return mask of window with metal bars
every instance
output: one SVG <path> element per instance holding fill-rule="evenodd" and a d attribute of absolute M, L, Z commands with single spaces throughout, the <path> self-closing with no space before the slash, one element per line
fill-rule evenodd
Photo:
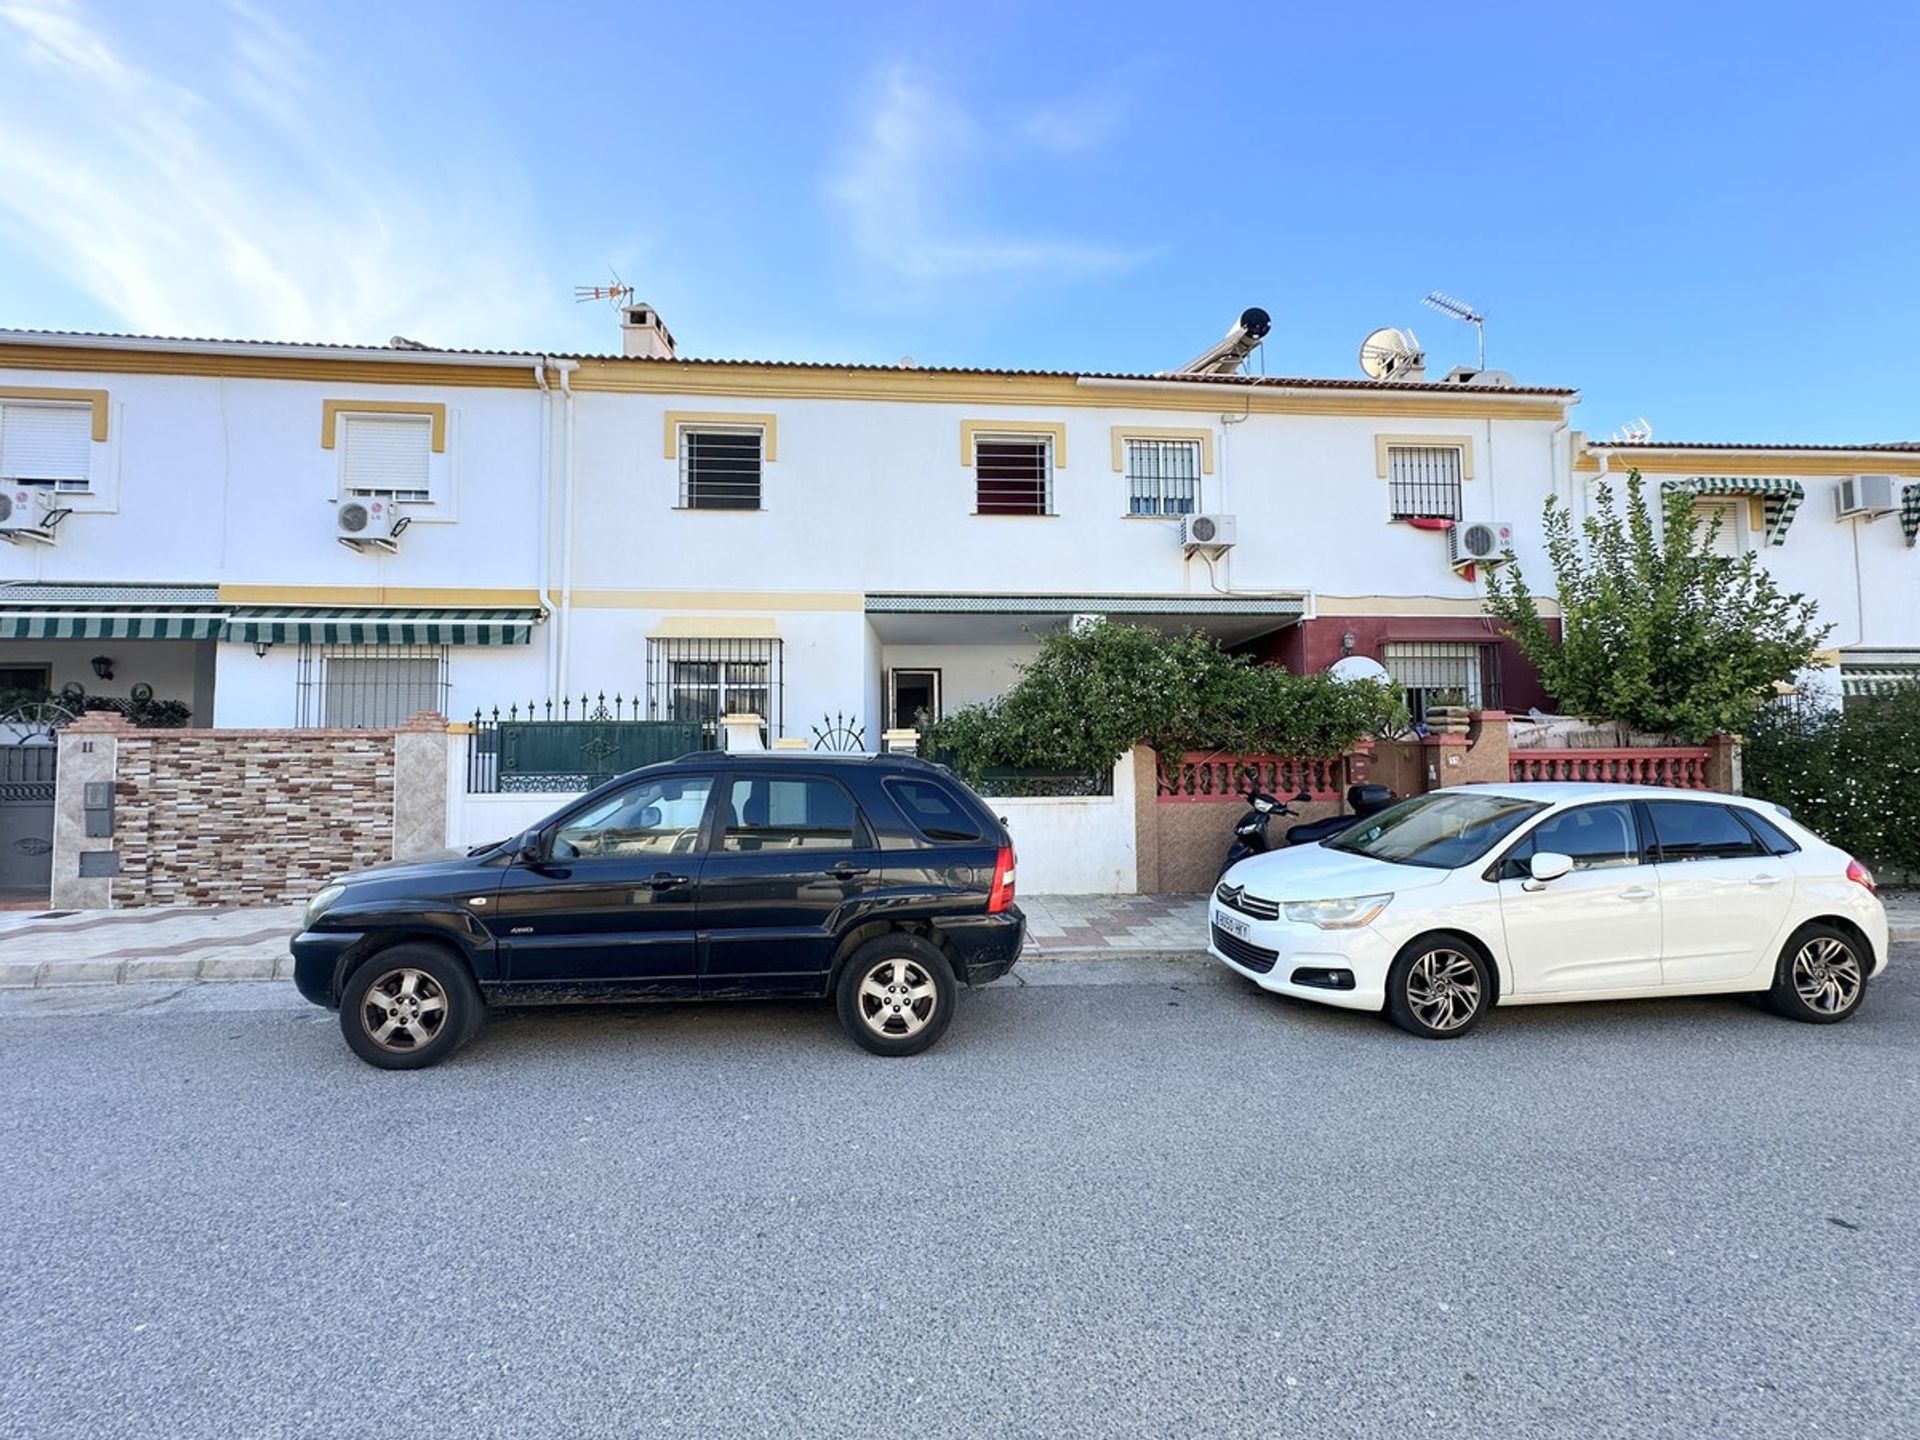
<path fill-rule="evenodd" d="M 1199 507 L 1199 480 L 1201 469 L 1201 446 L 1198 440 L 1130 439 L 1125 441 L 1126 474 L 1129 492 L 1128 514 L 1143 516 L 1170 516 L 1196 513 Z"/>
<path fill-rule="evenodd" d="M 1451 693 L 1459 697 L 1456 702 L 1477 709 L 1501 704 L 1501 684 L 1499 646 L 1469 642 L 1389 642 L 1383 647 L 1382 661 L 1390 677 L 1405 689 L 1409 711 L 1415 721 L 1423 720 L 1429 707 Z"/>
<path fill-rule="evenodd" d="M 378 497 L 401 503 L 428 504 L 434 500 L 431 482 L 431 453 L 432 417 L 423 415 L 344 414 L 341 418 L 343 433 L 343 489 L 351 497 Z"/>
<path fill-rule="evenodd" d="M 336 728 L 395 728 L 422 711 L 446 714 L 450 685 L 447 647 L 391 645 L 328 646 L 302 645 L 297 668 L 297 726 Z"/>
<path fill-rule="evenodd" d="M 28 403 L 10 401 L 0 404 L 0 479 L 20 483 L 45 484 L 60 492 L 86 493 L 90 486 L 92 408 L 88 405 Z"/>
<path fill-rule="evenodd" d="M 760 510 L 764 433 L 758 428 L 684 428 L 680 435 L 680 506 L 687 509 Z"/>
<path fill-rule="evenodd" d="M 1388 451 L 1391 517 L 1395 519 L 1418 518 L 1461 519 L 1462 449 L 1452 446 L 1390 446 Z"/>
<path fill-rule="evenodd" d="M 763 739 L 769 742 L 783 733 L 783 690 L 782 643 L 774 638 L 664 638 L 649 640 L 647 663 L 648 711 L 651 719 L 699 724 L 707 745 L 717 747 L 720 741 L 720 719 L 727 714 L 757 714 L 765 723 Z"/>
<path fill-rule="evenodd" d="M 1051 514 L 1052 447 L 1050 438 L 981 438 L 975 440 L 976 513 L 982 515 L 1025 515 L 1042 516 Z"/>

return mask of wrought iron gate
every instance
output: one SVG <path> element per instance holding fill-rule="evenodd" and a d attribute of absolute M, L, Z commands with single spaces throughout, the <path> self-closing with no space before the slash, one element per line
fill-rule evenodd
<path fill-rule="evenodd" d="M 43 899 L 50 891 L 57 746 L 48 738 L 0 746 L 0 892 L 35 892 Z"/>

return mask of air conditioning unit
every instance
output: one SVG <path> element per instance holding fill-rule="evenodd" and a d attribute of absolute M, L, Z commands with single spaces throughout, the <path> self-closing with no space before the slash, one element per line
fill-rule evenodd
<path fill-rule="evenodd" d="M 1454 524 L 1448 531 L 1451 564 L 1462 566 L 1499 562 L 1512 544 L 1513 526 L 1507 522 L 1485 521 L 1461 521 Z"/>
<path fill-rule="evenodd" d="M 13 543 L 29 542 L 47 544 L 54 543 L 56 527 L 71 513 L 70 507 L 60 504 L 60 498 L 50 487 L 12 483 L 0 488 L 0 538 Z"/>
<path fill-rule="evenodd" d="M 382 496 L 356 496 L 338 501 L 336 511 L 336 538 L 344 545 L 357 550 L 372 548 L 392 552 L 397 551 L 396 539 L 411 524 L 411 517 L 400 513 L 392 500 Z"/>
<path fill-rule="evenodd" d="M 1870 519 L 1895 512 L 1898 508 L 1896 478 L 1887 474 L 1857 474 L 1843 478 L 1836 493 L 1837 518 L 1865 517 Z"/>
<path fill-rule="evenodd" d="M 1183 549 L 1187 551 L 1204 550 L 1215 553 L 1231 548 L 1236 542 L 1236 516 L 1221 514 L 1197 514 L 1183 517 L 1181 523 L 1180 538 Z"/>

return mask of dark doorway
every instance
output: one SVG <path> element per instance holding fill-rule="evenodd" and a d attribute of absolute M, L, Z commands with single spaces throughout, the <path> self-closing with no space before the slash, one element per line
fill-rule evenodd
<path fill-rule="evenodd" d="M 889 714 L 891 727 L 896 729 L 917 728 L 919 714 L 924 711 L 932 720 L 940 717 L 941 672 L 937 669 L 894 669 L 889 672 Z"/>

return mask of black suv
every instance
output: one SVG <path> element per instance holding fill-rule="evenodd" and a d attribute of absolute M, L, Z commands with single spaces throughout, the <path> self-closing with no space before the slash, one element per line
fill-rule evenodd
<path fill-rule="evenodd" d="M 434 1065 L 473 1037 L 488 1005 L 668 998 L 835 997 L 843 1024 L 856 1043 L 885 1056 L 917 1053 L 933 1044 L 951 1020 L 959 979 L 980 984 L 1008 973 L 1020 953 L 1025 920 L 1014 902 L 1014 854 L 1006 830 L 976 794 L 945 768 L 910 757 L 697 753 L 613 779 L 517 837 L 452 858 L 388 864 L 342 878 L 316 894 L 292 943 L 297 988 L 313 1003 L 338 1009 L 348 1046 L 372 1065 L 399 1069 Z"/>

